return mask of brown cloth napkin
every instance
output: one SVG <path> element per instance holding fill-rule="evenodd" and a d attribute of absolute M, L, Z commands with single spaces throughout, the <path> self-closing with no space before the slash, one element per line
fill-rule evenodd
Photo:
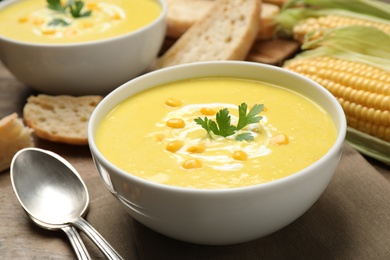
<path fill-rule="evenodd" d="M 266 237 L 242 244 L 226 246 L 208 246 L 192 244 L 171 239 L 149 229 L 131 218 L 123 209 L 117 200 L 104 187 L 92 165 L 85 166 L 77 165 L 78 170 L 87 170 L 95 176 L 86 181 L 91 199 L 89 210 L 86 218 L 112 245 L 125 259 L 390 259 L 390 183 L 368 163 L 361 155 L 346 144 L 340 164 L 334 177 L 322 196 L 304 215 L 288 226 Z M 75 255 L 68 240 L 62 232 L 47 231 L 35 226 L 23 212 L 14 195 L 11 187 L 2 187 L 0 191 L 0 202 L 2 208 L 0 218 L 0 259 L 74 259 Z M 81 234 L 93 259 L 105 258 L 85 235 Z M 84 156 L 88 156 L 88 151 L 84 151 Z"/>

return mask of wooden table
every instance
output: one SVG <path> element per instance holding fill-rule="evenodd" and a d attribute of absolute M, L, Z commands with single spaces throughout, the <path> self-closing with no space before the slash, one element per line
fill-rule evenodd
<path fill-rule="evenodd" d="M 347 145 L 339 168 L 327 190 L 310 210 L 296 221 L 285 228 L 269 236 L 243 244 L 219 247 L 188 244 L 161 235 L 145 227 L 127 215 L 116 200 L 104 187 L 93 164 L 88 146 L 81 147 L 54 143 L 38 139 L 35 146 L 53 151 L 64 157 L 80 172 L 88 187 L 91 199 L 87 220 L 127 259 L 254 259 L 258 258 L 295 259 L 336 259 L 384 259 L 390 256 L 390 200 L 390 167 L 368 157 L 368 162 L 358 153 Z M 8 171 L 0 173 L 0 259 L 71 259 L 76 258 L 64 233 L 44 230 L 34 225 L 24 213 L 13 192 Z M 28 96 L 36 93 L 14 78 L 0 62 L 0 118 L 16 111 L 21 116 L 23 107 Z M 93 259 L 103 258 L 103 256 L 85 236 L 81 234 Z"/>

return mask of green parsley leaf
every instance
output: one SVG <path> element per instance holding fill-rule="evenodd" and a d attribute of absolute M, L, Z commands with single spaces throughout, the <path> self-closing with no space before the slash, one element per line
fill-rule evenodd
<path fill-rule="evenodd" d="M 237 130 L 239 130 L 250 124 L 259 122 L 262 118 L 261 116 L 256 116 L 261 112 L 262 112 L 264 108 L 264 104 L 255 104 L 248 114 L 246 114 L 247 110 L 247 105 L 246 103 L 242 103 L 238 108 L 239 108 L 239 118 L 237 126 Z"/>
<path fill-rule="evenodd" d="M 74 18 L 86 17 L 91 15 L 91 11 L 90 10 L 83 12 L 81 12 L 84 6 L 84 2 L 78 0 L 69 6 L 70 10 L 70 12 Z"/>
<path fill-rule="evenodd" d="M 211 120 L 206 117 L 203 118 L 205 119 L 203 119 L 199 117 L 193 120 L 199 125 L 206 130 L 210 138 L 213 139 L 213 137 L 211 135 L 211 123 L 212 121 L 215 125 L 215 122 Z"/>
<path fill-rule="evenodd" d="M 84 2 L 81 0 L 68 0 L 66 5 L 64 6 L 62 5 L 60 0 L 47 0 L 48 6 L 49 9 L 65 14 L 69 14 L 74 18 L 86 17 L 91 15 L 93 11 L 89 10 L 82 12 L 82 11 L 84 7 Z M 66 12 L 69 10 L 69 13 Z"/>
<path fill-rule="evenodd" d="M 56 26 L 58 25 L 63 26 L 67 26 L 70 24 L 64 20 L 59 18 L 57 18 L 53 19 L 52 21 L 50 21 L 48 25 L 51 26 Z"/>
<path fill-rule="evenodd" d="M 233 135 L 239 130 L 243 129 L 246 126 L 253 123 L 257 123 L 263 118 L 257 115 L 263 111 L 264 105 L 262 104 L 255 104 L 251 110 L 247 113 L 248 108 L 246 103 L 242 103 L 242 104 L 238 106 L 239 116 L 237 126 L 231 125 L 231 117 L 227 108 L 222 109 L 216 113 L 216 122 L 206 117 L 203 119 L 199 117 L 193 120 L 203 128 L 204 128 L 211 139 L 213 139 L 211 133 L 221 136 L 225 137 Z M 235 140 L 242 141 L 250 141 L 254 140 L 253 135 L 249 132 L 239 133 L 235 138 Z"/>
<path fill-rule="evenodd" d="M 211 128 L 214 134 L 226 137 L 234 134 L 236 130 L 236 126 L 231 125 L 231 117 L 229 114 L 229 109 L 225 108 L 216 113 L 216 118 L 217 124 L 216 126 Z"/>
<path fill-rule="evenodd" d="M 245 133 L 238 134 L 235 138 L 235 140 L 240 141 L 250 141 L 254 140 L 254 138 L 252 134 L 248 132 L 243 132 Z"/>
<path fill-rule="evenodd" d="M 62 6 L 61 1 L 59 0 L 47 0 L 48 6 L 48 8 L 53 10 L 56 11 L 63 13 L 65 12 L 67 7 Z"/>

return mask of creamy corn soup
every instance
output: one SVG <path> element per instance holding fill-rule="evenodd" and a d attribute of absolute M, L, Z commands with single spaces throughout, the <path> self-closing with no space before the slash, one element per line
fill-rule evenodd
<path fill-rule="evenodd" d="M 176 82 L 156 87 L 137 94 L 123 101 L 104 118 L 97 129 L 96 140 L 98 148 L 107 159 L 130 174 L 158 183 L 184 187 L 214 189 L 246 186 L 269 182 L 287 176 L 308 166 L 324 155 L 336 140 L 336 129 L 330 116 L 319 106 L 307 98 L 284 88 L 250 80 L 231 78 L 199 78 Z M 248 125 L 229 136 L 225 137 L 209 133 L 194 119 L 211 120 L 216 122 L 216 113 L 227 108 L 233 126 L 237 125 L 239 119 L 238 106 L 243 103 L 248 105 L 247 113 L 254 106 L 264 105 L 263 111 L 257 115 L 262 117 L 260 121 Z M 245 133 L 251 135 L 253 140 L 237 141 L 236 136 Z"/>
<path fill-rule="evenodd" d="M 155 20 L 161 13 L 161 7 L 157 1 L 153 0 L 87 0 L 83 1 L 84 5 L 80 12 L 81 17 L 73 17 L 68 7 L 65 12 L 58 11 L 48 8 L 47 0 L 24 0 L 10 5 L 0 11 L 0 35 L 13 39 L 27 42 L 40 43 L 69 43 L 84 42 L 103 39 L 117 36 L 125 34 L 143 27 Z M 61 0 L 62 8 L 69 2 Z"/>

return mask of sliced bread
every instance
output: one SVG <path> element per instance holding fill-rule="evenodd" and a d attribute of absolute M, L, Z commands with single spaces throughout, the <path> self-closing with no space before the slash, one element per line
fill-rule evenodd
<path fill-rule="evenodd" d="M 282 7 L 284 3 L 288 1 L 289 0 L 263 0 L 265 4 L 266 3 L 277 5 L 281 7 Z"/>
<path fill-rule="evenodd" d="M 78 145 L 85 145 L 88 143 L 87 132 L 89 119 L 93 111 L 102 98 L 101 96 L 84 96 L 76 97 L 64 95 L 56 96 L 52 96 L 41 94 L 36 96 L 30 96 L 24 108 L 23 115 L 25 121 L 28 126 L 34 129 L 35 134 L 40 138 L 56 142 Z"/>
<path fill-rule="evenodd" d="M 250 52 L 247 57 L 247 61 L 257 62 L 262 63 L 281 66 L 285 60 L 291 57 L 299 51 L 300 46 L 299 42 L 288 39 L 272 39 L 270 40 L 262 41 L 258 41 L 254 43 L 252 47 Z"/>
<path fill-rule="evenodd" d="M 5 117 L 0 120 L 0 172 L 1 172 L 9 168 L 13 157 L 19 150 L 28 147 L 34 146 L 34 140 L 32 136 L 32 129 L 25 126 L 22 119 L 18 117 L 17 113 L 13 113 Z"/>
<path fill-rule="evenodd" d="M 157 60 L 155 68 L 157 69 L 180 64 L 200 61 L 223 60 L 244 60 L 248 53 L 256 37 L 258 30 L 258 16 L 260 12 L 261 4 L 261 0 L 216 0 L 214 5 L 210 9 L 201 19 L 197 21 L 176 41 L 174 45 L 170 48 Z"/>
<path fill-rule="evenodd" d="M 167 14 L 166 18 L 167 26 L 166 36 L 177 39 L 185 33 L 196 21 L 201 19 L 212 7 L 216 1 L 208 0 L 166 0 L 167 6 Z"/>
<path fill-rule="evenodd" d="M 168 11 L 166 19 L 167 21 L 167 30 L 166 34 L 168 37 L 177 39 L 182 35 L 198 20 L 199 20 L 211 9 L 215 2 L 211 0 L 167 0 Z M 262 3 L 261 7 L 261 11 L 259 15 L 259 28 L 256 40 L 269 39 L 273 37 L 275 28 L 274 18 L 280 11 L 280 7 L 274 4 Z"/>
<path fill-rule="evenodd" d="M 276 5 L 267 3 L 263 3 L 262 5 L 259 22 L 259 29 L 256 40 L 267 40 L 273 38 L 275 33 L 276 25 L 274 19 L 280 12 L 280 7 Z"/>

